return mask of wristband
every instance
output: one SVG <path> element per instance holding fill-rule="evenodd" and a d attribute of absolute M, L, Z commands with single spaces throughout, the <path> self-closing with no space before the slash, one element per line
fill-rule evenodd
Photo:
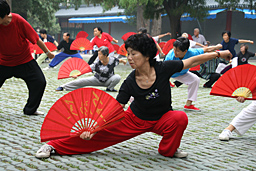
<path fill-rule="evenodd" d="M 44 54 L 48 55 L 50 51 L 49 51 Z"/>
<path fill-rule="evenodd" d="M 219 58 L 220 57 L 220 53 L 218 51 L 214 51 L 218 54 L 217 57 Z"/>

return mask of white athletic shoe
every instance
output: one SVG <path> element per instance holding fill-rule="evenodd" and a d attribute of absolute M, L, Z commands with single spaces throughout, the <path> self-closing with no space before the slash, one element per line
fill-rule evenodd
<path fill-rule="evenodd" d="M 228 141 L 230 137 L 232 134 L 232 132 L 230 130 L 226 129 L 225 128 L 219 136 L 219 140 Z"/>
<path fill-rule="evenodd" d="M 173 157 L 180 158 L 184 158 L 188 156 L 188 153 L 180 150 L 178 148 Z"/>
<path fill-rule="evenodd" d="M 46 67 L 41 70 L 45 71 L 51 69 L 49 68 L 51 67 Z"/>
<path fill-rule="evenodd" d="M 36 158 L 46 158 L 50 157 L 50 153 L 53 151 L 53 147 L 47 144 L 44 145 L 39 149 L 35 155 Z"/>

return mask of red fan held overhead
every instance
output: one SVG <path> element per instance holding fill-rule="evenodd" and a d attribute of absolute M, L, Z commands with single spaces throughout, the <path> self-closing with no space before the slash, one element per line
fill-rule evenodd
<path fill-rule="evenodd" d="M 210 93 L 210 95 L 222 96 L 235 98 L 239 96 L 241 96 L 248 100 L 255 100 L 256 98 L 256 66 L 248 64 L 244 64 L 246 65 L 241 65 L 231 69 L 221 76 L 218 80 L 214 85 Z"/>
<path fill-rule="evenodd" d="M 77 38 L 79 39 L 75 39 L 72 43 L 70 47 L 70 50 L 81 50 L 79 51 L 92 50 L 93 48 L 93 47 L 91 43 L 88 39 L 84 38 Z"/>
<path fill-rule="evenodd" d="M 57 139 L 78 136 L 85 131 L 89 131 L 92 133 L 97 132 L 120 121 L 124 118 L 125 113 L 122 107 L 112 96 L 105 92 L 101 90 L 93 88 L 80 88 L 69 93 L 60 98 L 58 101 L 56 101 L 49 111 L 45 118 L 42 126 L 40 135 L 41 139 L 41 142 Z"/>
<path fill-rule="evenodd" d="M 124 40 L 122 41 L 125 41 L 132 35 L 138 34 L 134 32 L 128 32 L 126 33 L 120 38 Z"/>
<path fill-rule="evenodd" d="M 120 47 L 119 45 L 115 44 L 113 44 L 115 51 L 115 53 L 117 53 Z"/>
<path fill-rule="evenodd" d="M 166 56 L 173 47 L 173 43 L 177 40 L 176 39 L 172 39 L 168 41 L 167 41 L 162 50 L 165 55 L 166 53 Z"/>
<path fill-rule="evenodd" d="M 84 31 L 82 31 L 78 32 L 78 34 L 76 35 L 76 39 L 81 38 L 87 38 L 88 37 L 88 33 Z"/>
<path fill-rule="evenodd" d="M 67 60 L 61 65 L 61 66 L 58 73 L 58 79 L 62 79 L 67 78 L 74 76 L 79 76 L 86 73 L 91 72 L 93 72 L 92 71 L 89 65 L 83 59 L 77 58 L 71 58 Z"/>
<path fill-rule="evenodd" d="M 161 42 L 157 45 L 159 45 L 162 50 L 163 48 L 166 43 L 167 42 Z"/>
<path fill-rule="evenodd" d="M 57 50 L 57 48 L 53 43 L 49 42 L 45 42 L 46 47 L 51 51 L 53 51 Z"/>
<path fill-rule="evenodd" d="M 125 44 L 122 44 L 117 53 L 123 56 L 127 56 L 127 50 L 125 48 Z"/>

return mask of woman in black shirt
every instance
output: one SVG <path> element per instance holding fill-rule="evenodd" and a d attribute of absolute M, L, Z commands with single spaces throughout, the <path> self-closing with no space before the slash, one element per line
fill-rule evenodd
<path fill-rule="evenodd" d="M 238 62 L 238 65 L 248 64 L 248 61 L 250 57 L 254 57 L 256 54 L 252 52 L 248 51 L 248 45 L 242 44 L 240 47 L 240 51 L 237 55 L 238 59 L 237 58 Z"/>
<path fill-rule="evenodd" d="M 105 148 L 129 139 L 146 132 L 153 132 L 163 137 L 159 145 L 158 151 L 161 155 L 169 157 L 185 157 L 189 154 L 178 150 L 183 133 L 186 128 L 188 121 L 186 113 L 183 111 L 173 111 L 171 104 L 171 91 L 169 81 L 170 77 L 175 73 L 185 69 L 191 68 L 218 56 L 225 57 L 230 59 L 231 54 L 228 50 L 219 52 L 215 52 L 204 54 L 181 61 L 172 61 L 156 62 L 154 58 L 157 52 L 157 49 L 153 39 L 149 36 L 145 34 L 137 34 L 129 37 L 125 44 L 128 53 L 127 57 L 130 65 L 134 69 L 123 83 L 116 100 L 124 107 L 132 95 L 135 99 L 126 111 L 125 119 L 107 128 L 102 130 L 95 134 L 90 134 L 90 132 L 84 132 L 78 137 L 73 137 L 50 141 L 39 149 L 36 155 L 37 158 L 48 157 L 53 149 L 62 155 L 79 154 L 88 153 Z M 181 53 L 181 50 L 178 48 L 173 50 L 178 54 Z"/>

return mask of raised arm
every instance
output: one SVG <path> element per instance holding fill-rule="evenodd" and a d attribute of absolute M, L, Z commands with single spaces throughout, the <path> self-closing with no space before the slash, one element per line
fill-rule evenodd
<path fill-rule="evenodd" d="M 249 43 L 253 44 L 255 42 L 250 40 L 239 39 L 238 42 L 241 43 Z"/>
<path fill-rule="evenodd" d="M 219 49 L 222 49 L 222 45 L 220 44 L 218 44 L 214 46 L 205 47 L 203 48 L 204 52 L 212 52 Z"/>
<path fill-rule="evenodd" d="M 37 41 L 37 45 L 42 49 L 45 54 L 47 54 L 47 55 L 50 59 L 54 58 L 55 55 L 51 52 L 50 51 L 45 45 L 43 41 L 40 39 Z"/>
<path fill-rule="evenodd" d="M 192 57 L 192 58 L 187 59 L 183 60 L 184 67 L 182 68 L 185 69 L 191 68 L 193 67 L 201 64 L 209 60 L 213 59 L 217 57 L 220 57 L 224 59 L 229 61 L 231 59 L 232 55 L 229 50 L 223 50 L 225 51 L 221 51 L 215 52 L 207 53 Z"/>
<path fill-rule="evenodd" d="M 113 38 L 112 42 L 117 43 L 118 43 L 118 40 L 117 40 Z"/>
<path fill-rule="evenodd" d="M 167 32 L 167 33 L 159 35 L 158 36 L 159 39 L 161 39 L 161 38 L 166 36 L 169 35 L 171 36 L 171 33 Z"/>

